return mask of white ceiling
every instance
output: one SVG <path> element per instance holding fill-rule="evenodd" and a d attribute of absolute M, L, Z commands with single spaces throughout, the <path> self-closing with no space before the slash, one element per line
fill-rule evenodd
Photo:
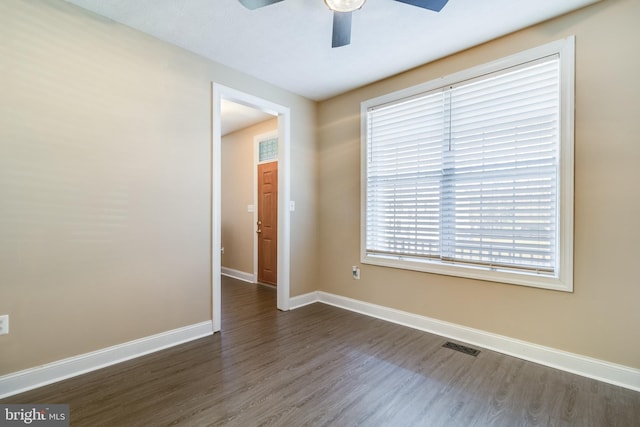
<path fill-rule="evenodd" d="M 452 0 L 438 13 L 390 0 L 368 0 L 361 9 L 353 13 L 351 45 L 331 49 L 332 14 L 321 0 L 286 0 L 251 12 L 235 0 L 65 0 L 77 5 L 280 87 L 314 100 L 322 100 L 409 69 L 590 4 L 599 0 Z"/>
<path fill-rule="evenodd" d="M 221 102 L 221 111 L 222 115 L 221 120 L 221 135 L 223 136 L 252 125 L 274 118 L 274 116 L 257 109 L 223 99 Z"/>

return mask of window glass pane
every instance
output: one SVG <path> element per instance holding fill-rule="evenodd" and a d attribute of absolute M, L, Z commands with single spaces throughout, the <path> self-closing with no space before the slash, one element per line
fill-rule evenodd
<path fill-rule="evenodd" d="M 268 161 L 277 160 L 278 156 L 278 138 L 271 138 L 259 142 L 259 162 L 264 162 Z"/>
<path fill-rule="evenodd" d="M 370 127 L 368 151 L 367 204 L 367 250 L 374 252 L 400 254 L 409 254 L 417 256 L 438 256 L 440 241 L 439 230 L 439 211 L 440 175 L 442 167 L 442 146 L 445 127 L 442 105 L 442 91 L 369 112 Z"/>
<path fill-rule="evenodd" d="M 548 270 L 553 271 L 555 265 L 557 182 L 559 134 L 559 70 L 557 57 L 539 64 L 455 88 L 451 90 L 451 163 L 445 176 L 448 214 L 443 233 L 450 235 L 448 251 L 442 256 L 458 260 L 494 265 Z"/>

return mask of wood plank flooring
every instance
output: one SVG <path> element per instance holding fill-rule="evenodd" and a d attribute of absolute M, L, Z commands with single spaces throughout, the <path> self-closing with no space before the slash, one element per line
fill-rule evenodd
<path fill-rule="evenodd" d="M 70 403 L 72 426 L 431 426 L 614 426 L 627 427 L 640 426 L 640 393 L 542 366 L 486 350 L 475 357 L 441 347 L 447 339 L 318 303 L 288 312 L 276 311 L 276 289 L 223 278 L 223 332 L 176 347 L 5 399 L 3 403 Z"/>

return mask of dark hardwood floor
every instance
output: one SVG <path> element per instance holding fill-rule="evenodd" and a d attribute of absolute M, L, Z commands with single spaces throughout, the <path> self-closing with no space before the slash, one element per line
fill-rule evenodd
<path fill-rule="evenodd" d="M 640 393 L 534 364 L 487 350 L 475 357 L 442 347 L 444 338 L 317 303 L 287 313 L 275 310 L 276 289 L 223 278 L 223 332 L 212 336 L 5 399 L 3 403 L 70 403 L 72 426 L 207 426 L 212 425 L 247 426 L 506 426 L 618 426 L 625 427 L 640 426 Z"/>

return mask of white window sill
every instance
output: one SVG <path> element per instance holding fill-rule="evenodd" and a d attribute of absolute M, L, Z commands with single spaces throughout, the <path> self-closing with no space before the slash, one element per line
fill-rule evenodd
<path fill-rule="evenodd" d="M 436 274 L 495 282 L 547 289 L 566 292 L 573 292 L 572 274 L 567 274 L 556 277 L 546 274 L 538 274 L 526 272 L 517 272 L 493 269 L 489 267 L 455 264 L 430 260 L 368 254 L 364 254 L 361 259 L 362 263 L 367 264 Z"/>

